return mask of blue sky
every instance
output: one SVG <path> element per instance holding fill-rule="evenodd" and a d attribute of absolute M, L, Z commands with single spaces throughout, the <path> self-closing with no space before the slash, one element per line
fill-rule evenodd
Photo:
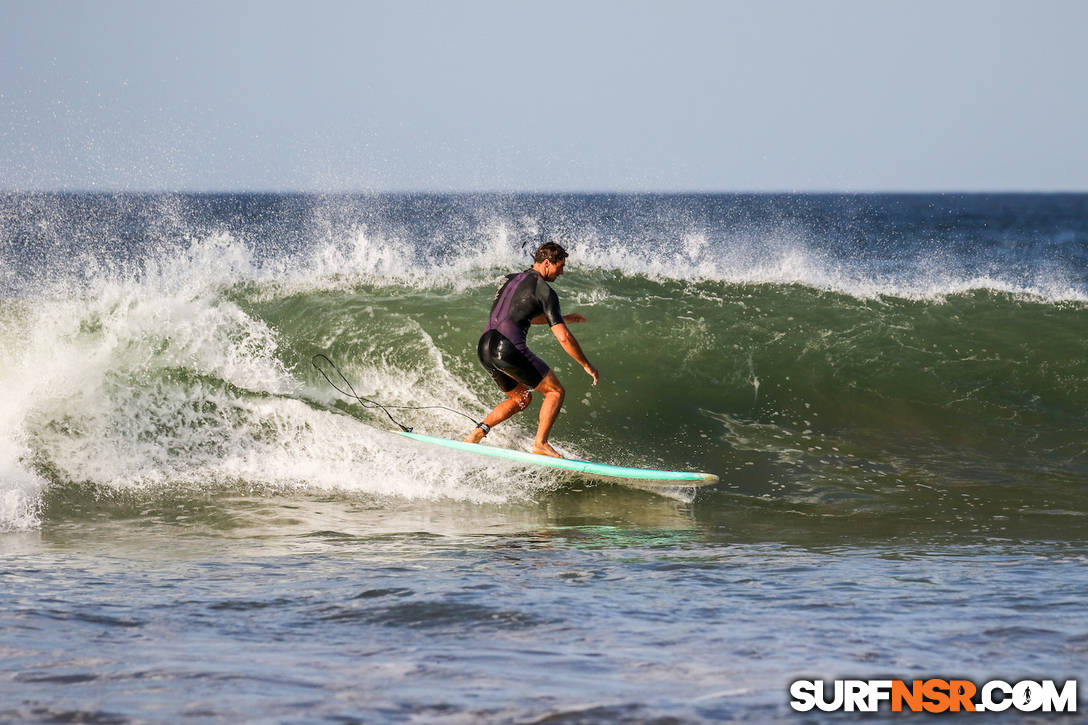
<path fill-rule="evenodd" d="M 773 191 L 1088 190 L 1088 92 L 1088 2 L 917 1 L 601 2 L 159 2 L 0 0 L 0 189 L 392 191 Z"/>

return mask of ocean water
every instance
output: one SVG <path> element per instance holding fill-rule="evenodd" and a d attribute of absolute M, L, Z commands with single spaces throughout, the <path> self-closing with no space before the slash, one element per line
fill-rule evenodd
<path fill-rule="evenodd" d="M 1088 195 L 149 195 L 7 194 L 0 201 L 0 722 L 815 722 L 852 716 L 793 712 L 787 688 L 794 679 L 872 678 L 1079 679 L 1083 713 L 1088 654 Z M 649 492 L 408 442 L 382 412 L 341 397 L 310 364 L 318 352 L 334 359 L 361 394 L 393 406 L 446 406 L 455 410 L 395 408 L 392 415 L 421 433 L 461 438 L 501 398 L 474 355 L 498 279 L 528 265 L 532 249 L 549 239 L 569 249 L 568 272 L 555 283 L 563 309 L 589 318 L 572 329 L 603 378 L 596 388 L 541 327 L 529 344 L 553 366 L 569 391 L 552 442 L 569 455 L 622 464 L 716 472 L 717 487 Z M 487 442 L 517 448 L 531 444 L 538 402 L 494 431 Z M 1054 716 L 1003 713 L 993 721 L 1052 720 Z"/>

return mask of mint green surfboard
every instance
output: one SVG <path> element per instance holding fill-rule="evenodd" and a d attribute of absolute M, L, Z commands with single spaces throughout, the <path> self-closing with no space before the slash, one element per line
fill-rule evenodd
<path fill-rule="evenodd" d="M 579 472 L 598 477 L 616 479 L 620 482 L 642 486 L 705 486 L 718 483 L 719 479 L 717 475 L 706 473 L 657 470 L 618 466 L 574 459 L 557 458 L 482 444 L 476 444 L 407 432 L 398 433 L 418 441 L 476 454 L 496 457 L 523 463 Z"/>

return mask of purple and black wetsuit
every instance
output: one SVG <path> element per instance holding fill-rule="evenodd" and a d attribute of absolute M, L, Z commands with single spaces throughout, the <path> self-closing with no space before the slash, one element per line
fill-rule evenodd
<path fill-rule="evenodd" d="M 503 391 L 508 392 L 521 383 L 533 388 L 540 384 L 550 368 L 546 363 L 530 351 L 526 343 L 526 335 L 534 317 L 544 314 L 550 327 L 563 322 L 556 293 L 534 269 L 508 275 L 496 294 L 487 326 L 478 344 L 478 355 L 482 364 Z"/>

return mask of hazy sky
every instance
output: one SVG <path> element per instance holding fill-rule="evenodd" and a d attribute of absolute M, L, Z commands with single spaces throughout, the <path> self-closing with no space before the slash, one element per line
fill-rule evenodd
<path fill-rule="evenodd" d="M 306 2 L 0 0 L 0 189 L 207 190 L 649 190 L 671 191 L 968 190 L 1088 190 L 1088 2 L 968 0 L 882 2 L 878 0 L 709 2 L 563 1 Z"/>

